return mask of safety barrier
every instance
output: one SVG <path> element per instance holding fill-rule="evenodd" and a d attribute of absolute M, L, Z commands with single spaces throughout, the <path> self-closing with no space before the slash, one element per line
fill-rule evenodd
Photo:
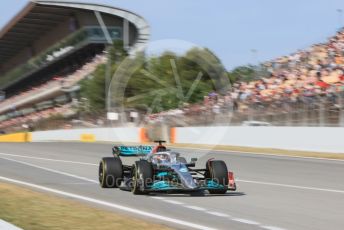
<path fill-rule="evenodd" d="M 307 151 L 321 152 L 344 153 L 344 142 L 341 140 L 344 135 L 344 128 L 336 127 L 254 127 L 214 126 L 212 127 L 175 127 L 166 130 L 167 134 L 164 135 L 169 142 L 173 144 L 217 145 L 246 147 L 265 148 Z M 29 133 L 18 133 L 3 135 L 0 136 L 0 142 L 22 142 L 63 141 L 69 141 L 92 142 L 98 141 L 132 143 L 146 143 L 150 141 L 147 128 L 130 127 L 124 128 L 102 128 L 86 129 L 41 131 Z"/>
<path fill-rule="evenodd" d="M 338 127 L 270 127 L 218 126 L 211 127 L 181 127 L 175 128 L 174 132 L 175 138 L 174 142 L 181 144 L 219 145 L 247 147 L 266 148 L 307 151 L 321 152 L 344 153 L 344 143 L 343 139 L 344 133 L 344 128 Z"/>
<path fill-rule="evenodd" d="M 30 142 L 32 140 L 32 136 L 31 133 L 27 132 L 23 133 L 16 133 L 10 134 L 0 135 L 0 142 Z"/>
<path fill-rule="evenodd" d="M 32 142 L 57 141 L 70 141 L 93 142 L 97 141 L 120 142 L 134 142 L 136 143 L 148 141 L 144 138 L 145 136 L 141 133 L 143 128 L 130 127 L 126 128 L 102 128 L 84 129 L 62 130 L 43 131 L 33 132 L 32 135 Z"/>
<path fill-rule="evenodd" d="M 81 134 L 80 139 L 81 142 L 95 142 L 96 140 L 96 138 L 94 134 Z"/>

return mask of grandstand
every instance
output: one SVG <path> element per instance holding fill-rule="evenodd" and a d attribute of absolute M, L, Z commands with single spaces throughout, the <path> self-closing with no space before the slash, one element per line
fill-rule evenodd
<path fill-rule="evenodd" d="M 299 50 L 289 55 L 280 57 L 261 64 L 268 74 L 250 82 L 238 81 L 233 84 L 232 90 L 223 95 L 212 92 L 204 96 L 204 102 L 187 106 L 181 109 L 167 111 L 151 115 L 147 120 L 151 123 L 158 122 L 163 118 L 165 123 L 171 122 L 171 126 L 179 126 L 178 120 L 183 120 L 182 125 L 204 125 L 221 124 L 242 125 L 250 121 L 258 121 L 262 124 L 269 124 L 279 126 L 344 126 L 344 27 L 325 42 L 313 45 L 306 49 Z"/>
<path fill-rule="evenodd" d="M 120 40 L 129 53 L 139 49 L 149 40 L 149 26 L 143 18 L 129 11 L 103 5 L 68 1 L 51 1 L 36 0 L 28 3 L 0 32 L 0 131 L 12 132 L 27 127 L 38 127 L 43 120 L 59 115 L 78 118 L 75 108 L 79 89 L 78 83 L 93 72 L 97 66 L 107 62 L 105 48 L 113 41 Z M 140 114 L 140 119 L 149 124 L 163 122 L 172 126 L 204 125 L 221 124 L 241 125 L 248 121 L 257 121 L 278 126 L 344 126 L 344 29 L 342 29 L 323 43 L 313 45 L 306 49 L 263 63 L 261 67 L 266 75 L 249 82 L 235 82 L 231 90 L 225 94 L 216 92 L 205 92 L 203 103 L 193 104 L 155 114 Z M 100 118 L 84 118 L 83 123 L 96 127 L 98 122 L 104 124 Z M 46 128 L 55 128 L 68 127 L 70 119 L 66 122 Z"/>
<path fill-rule="evenodd" d="M 15 131 L 22 125 L 58 114 L 72 114 L 71 107 L 79 89 L 77 83 L 94 71 L 98 64 L 106 63 L 105 49 L 112 41 L 121 40 L 125 49 L 129 52 L 133 52 L 145 44 L 149 37 L 149 26 L 143 18 L 132 12 L 114 7 L 96 4 L 67 1 L 51 1 L 31 0 L 0 32 L 0 130 Z"/>

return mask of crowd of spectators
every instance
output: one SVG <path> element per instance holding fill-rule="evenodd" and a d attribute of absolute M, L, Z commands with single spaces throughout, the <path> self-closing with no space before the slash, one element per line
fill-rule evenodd
<path fill-rule="evenodd" d="M 217 94 L 216 92 L 212 92 L 205 96 L 203 103 L 195 104 L 186 104 L 183 108 L 161 112 L 147 116 L 147 122 L 154 122 L 173 117 L 181 118 L 185 123 L 188 119 L 194 122 L 205 117 L 212 121 L 217 114 L 225 114 L 230 111 L 235 112 L 231 115 L 247 119 L 251 114 L 265 115 L 273 113 L 292 113 L 307 109 L 317 110 L 320 105 L 339 109 L 343 106 L 344 80 L 344 28 L 336 32 L 335 36 L 329 38 L 327 42 L 313 45 L 307 49 L 297 51 L 289 55 L 280 57 L 262 64 L 267 76 L 256 76 L 257 79 L 249 82 L 238 81 L 233 84 L 231 89 L 224 95 Z"/>
<path fill-rule="evenodd" d="M 13 118 L 6 120 L 0 123 L 0 129 L 5 129 L 9 127 L 12 129 L 21 128 L 30 126 L 36 122 L 43 119 L 47 119 L 53 116 L 59 115 L 64 116 L 75 113 L 74 112 L 71 105 L 72 104 L 65 104 L 65 105 L 53 107 L 34 112 L 26 115 Z"/>
<path fill-rule="evenodd" d="M 290 113 L 307 108 L 318 109 L 320 104 L 328 106 L 327 108 L 334 108 L 341 109 L 343 105 L 344 81 L 344 29 L 340 29 L 334 36 L 329 38 L 326 42 L 313 45 L 306 49 L 299 50 L 292 54 L 280 57 L 262 64 L 263 68 L 267 70 L 265 76 L 256 76 L 256 79 L 248 82 L 240 81 L 235 82 L 227 93 L 223 95 L 216 92 L 211 92 L 204 96 L 203 102 L 195 104 L 189 104 L 185 103 L 183 107 L 145 116 L 145 122 L 152 123 L 175 118 L 180 125 L 184 125 L 188 124 L 188 119 L 192 122 L 196 122 L 202 119 L 206 119 L 211 122 L 215 120 L 217 115 L 227 115 L 232 112 L 231 116 L 235 116 L 239 117 L 244 115 L 245 119 L 252 113 L 263 115 L 272 111 L 276 113 Z M 47 83 L 15 96 L 7 99 L 0 103 L 0 107 L 19 101 L 30 96 L 54 87 L 67 88 L 72 86 L 95 70 L 98 65 L 106 61 L 105 56 L 96 56 L 94 59 L 75 72 L 67 76 L 61 77 L 56 77 Z M 52 108 L 33 113 L 23 117 L 14 118 L 0 123 L 0 128 L 14 124 L 18 121 L 24 123 L 30 120 L 44 119 L 59 113 L 61 113 L 60 108 Z"/>
<path fill-rule="evenodd" d="M 13 106 L 13 102 L 17 104 L 24 100 L 27 101 L 27 99 L 34 96 L 47 91 L 50 90 L 60 91 L 64 89 L 69 88 L 73 86 L 90 74 L 95 70 L 97 66 L 101 64 L 106 62 L 106 55 L 97 55 L 89 62 L 82 66 L 76 71 L 68 75 L 64 76 L 56 76 L 47 82 L 37 86 L 31 88 L 18 94 L 6 99 L 0 103 L 0 108 L 7 106 Z M 4 129 L 8 127 L 17 126 L 30 122 L 31 123 L 37 122 L 37 121 L 42 119 L 46 119 L 55 115 L 62 114 L 66 112 L 71 109 L 69 105 L 65 105 L 67 106 L 49 108 L 41 111 L 35 111 L 27 115 L 23 116 L 10 117 L 0 122 L 0 129 Z M 31 103 L 28 103 L 27 106 L 31 107 Z M 11 113 L 13 112 L 9 111 Z"/>
<path fill-rule="evenodd" d="M 13 105 L 13 103 L 16 103 L 33 95 L 35 95 L 45 91 L 49 89 L 51 89 L 55 87 L 59 87 L 59 81 L 60 77 L 54 77 L 53 79 L 47 82 L 37 86 L 32 87 L 29 89 L 21 92 L 0 102 L 0 107 L 7 107 L 5 106 Z"/>
<path fill-rule="evenodd" d="M 97 66 L 106 62 L 107 60 L 106 55 L 96 55 L 91 61 L 87 63 L 76 71 L 63 80 L 62 78 L 61 85 L 63 87 L 70 87 L 74 85 L 78 82 L 83 79 L 90 74 L 95 70 Z"/>
<path fill-rule="evenodd" d="M 304 50 L 300 50 L 290 55 L 277 58 L 277 59 L 264 63 L 264 66 L 268 69 L 270 76 L 264 77 L 258 80 L 246 83 L 244 82 L 235 83 L 231 95 L 232 99 L 238 102 L 238 109 L 242 110 L 247 109 L 250 104 L 258 105 L 265 102 L 271 103 L 275 101 L 282 101 L 295 103 L 299 101 L 310 104 L 317 100 L 320 97 L 327 97 L 335 106 L 337 102 L 335 101 L 336 95 L 344 90 L 344 28 L 334 36 L 328 39 L 327 43 L 316 44 Z"/>
<path fill-rule="evenodd" d="M 35 86 L 25 91 L 23 91 L 18 94 L 4 100 L 0 103 L 0 107 L 4 107 L 10 105 L 11 105 L 15 102 L 17 103 L 21 101 L 30 97 L 46 91 L 52 89 L 60 90 L 64 88 L 68 88 L 74 85 L 88 75 L 93 72 L 98 65 L 106 61 L 106 57 L 103 55 L 98 55 L 76 71 L 68 75 L 64 76 L 55 76 L 50 80 L 40 85 Z"/>

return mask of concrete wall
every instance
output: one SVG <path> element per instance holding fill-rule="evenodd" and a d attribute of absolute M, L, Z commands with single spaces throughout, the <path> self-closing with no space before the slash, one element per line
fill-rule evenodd
<path fill-rule="evenodd" d="M 220 145 L 226 145 L 250 147 L 270 148 L 294 150 L 299 150 L 325 152 L 344 153 L 344 128 L 336 127 L 229 127 L 220 127 L 195 127 L 175 128 L 174 139 L 174 143 L 190 143 L 197 144 Z"/>
<path fill-rule="evenodd" d="M 93 129 L 86 129 L 64 130 L 40 131 L 32 133 L 32 142 L 49 141 L 83 141 L 87 142 L 98 141 L 124 142 L 134 142 L 138 143 L 142 141 L 140 135 L 140 128 L 97 128 Z"/>
<path fill-rule="evenodd" d="M 344 128 L 336 127 L 331 128 L 329 127 L 241 127 L 219 126 L 217 127 L 182 127 L 172 128 L 170 138 L 172 143 L 180 144 L 221 145 L 266 148 L 323 152 L 344 153 Z M 99 141 L 143 143 L 148 142 L 147 132 L 144 128 L 129 127 L 127 128 L 103 128 L 87 129 L 65 130 L 40 131 L 29 134 L 24 133 L 4 135 L 0 136 L 0 142 L 22 142 L 31 141 L 35 142 L 46 141 L 81 141 L 88 142 Z"/>
<path fill-rule="evenodd" d="M 31 133 L 14 133 L 10 134 L 0 135 L 0 142 L 30 142 L 31 140 Z"/>

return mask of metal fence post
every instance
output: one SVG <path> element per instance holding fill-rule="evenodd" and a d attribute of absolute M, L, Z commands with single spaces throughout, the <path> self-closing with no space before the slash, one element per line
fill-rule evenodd
<path fill-rule="evenodd" d="M 343 99 L 344 95 L 344 91 L 340 91 L 342 92 L 338 93 L 338 98 L 339 114 L 339 125 L 340 127 L 344 127 L 344 101 Z"/>
<path fill-rule="evenodd" d="M 319 126 L 323 127 L 324 125 L 325 127 L 325 107 L 324 102 L 325 104 L 324 99 L 323 101 L 320 97 L 318 101 L 319 109 Z"/>
<path fill-rule="evenodd" d="M 308 106 L 306 101 L 305 100 L 304 95 L 301 102 L 301 110 L 302 122 L 301 126 L 308 126 L 308 108 L 307 108 Z"/>
<path fill-rule="evenodd" d="M 286 115 L 286 119 L 285 124 L 287 126 L 292 126 L 292 111 L 290 103 L 290 101 L 288 101 L 288 103 L 287 101 L 285 105 L 286 107 L 286 112 L 285 110 Z"/>

